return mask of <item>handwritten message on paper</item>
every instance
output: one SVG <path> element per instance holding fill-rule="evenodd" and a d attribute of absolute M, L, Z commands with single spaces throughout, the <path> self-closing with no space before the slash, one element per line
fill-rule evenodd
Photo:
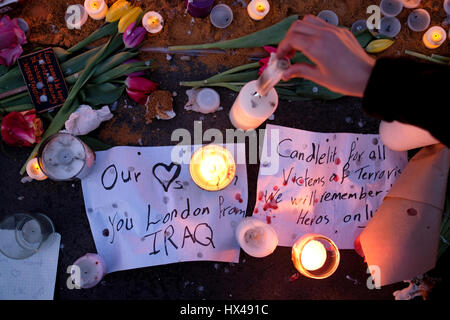
<path fill-rule="evenodd" d="M 225 189 L 215 192 L 204 191 L 193 182 L 190 176 L 188 164 L 180 164 L 172 161 L 171 154 L 173 147 L 116 147 L 109 150 L 96 153 L 96 163 L 91 174 L 81 181 L 87 214 L 98 253 L 106 260 L 107 272 L 179 262 L 204 260 L 230 262 L 238 262 L 240 249 L 234 234 L 236 226 L 245 215 L 247 206 L 247 176 L 245 164 L 236 164 L 236 175 L 232 183 Z M 236 157 L 245 159 L 245 144 L 235 144 L 225 146 Z M 189 155 L 201 146 L 184 146 L 178 150 Z"/>
<path fill-rule="evenodd" d="M 271 125 L 267 125 L 262 155 L 273 155 L 262 160 L 257 185 L 257 199 L 253 216 L 264 220 L 277 230 L 280 246 L 292 246 L 296 239 L 306 233 L 318 233 L 329 237 L 342 249 L 352 249 L 357 235 L 361 232 L 378 208 L 394 182 L 407 164 L 407 153 L 393 151 L 385 147 L 380 140 L 378 135 L 370 134 L 332 133 L 319 133 Z M 274 174 L 264 176 L 263 171 L 272 165 L 277 166 Z"/>

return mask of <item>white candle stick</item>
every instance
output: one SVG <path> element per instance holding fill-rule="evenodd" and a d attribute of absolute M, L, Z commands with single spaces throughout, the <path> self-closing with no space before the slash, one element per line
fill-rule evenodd
<path fill-rule="evenodd" d="M 241 248 L 249 255 L 260 258 L 270 255 L 276 248 L 278 244 L 278 238 L 275 230 L 265 222 L 253 217 L 246 217 L 238 225 L 235 232 L 236 238 Z"/>
<path fill-rule="evenodd" d="M 160 32 L 163 28 L 164 22 L 163 17 L 157 12 L 153 11 L 149 11 L 144 15 L 142 19 L 142 23 L 147 32 L 152 33 L 152 34 Z"/>
<path fill-rule="evenodd" d="M 88 17 L 88 13 L 87 12 L 83 6 L 79 4 L 75 4 L 77 5 L 72 5 L 68 7 L 66 11 L 65 18 L 66 24 L 68 29 L 81 29 L 82 25 L 86 23 Z"/>
<path fill-rule="evenodd" d="M 106 273 L 106 265 L 102 257 L 96 254 L 88 253 L 76 260 L 71 267 L 71 276 L 72 280 L 76 286 L 87 289 L 87 288 L 91 288 L 98 284 L 102 279 Z"/>
<path fill-rule="evenodd" d="M 84 5 L 84 7 L 86 11 L 91 18 L 95 20 L 99 20 L 104 19 L 108 11 L 108 7 L 105 2 L 104 0 L 85 0 Z"/>
<path fill-rule="evenodd" d="M 35 180 L 41 181 L 47 179 L 47 176 L 44 174 L 39 165 L 37 158 L 34 158 L 27 162 L 26 171 L 29 177 Z"/>
<path fill-rule="evenodd" d="M 250 17 L 254 20 L 261 20 L 267 15 L 270 10 L 270 5 L 268 1 L 266 0 L 252 0 L 247 6 L 247 10 Z"/>
<path fill-rule="evenodd" d="M 426 30 L 428 31 L 424 33 L 423 38 L 423 42 L 426 47 L 430 49 L 434 49 L 439 47 L 439 46 L 443 44 L 447 37 L 447 35 L 445 31 L 442 27 L 438 26 L 434 26 Z"/>

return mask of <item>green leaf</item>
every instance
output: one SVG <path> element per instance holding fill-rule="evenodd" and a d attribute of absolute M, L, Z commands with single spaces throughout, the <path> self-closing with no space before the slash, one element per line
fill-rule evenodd
<path fill-rule="evenodd" d="M 30 97 L 28 91 L 27 91 L 8 97 L 2 100 L 0 100 L 0 109 L 1 109 L 13 106 L 27 104 L 32 104 L 31 98 Z"/>
<path fill-rule="evenodd" d="M 344 95 L 332 91 L 311 81 L 307 80 L 303 80 L 302 83 L 296 86 L 296 94 L 301 97 L 317 99 L 328 100 L 332 100 L 337 99 L 344 96 Z"/>
<path fill-rule="evenodd" d="M 21 104 L 23 105 L 18 105 L 10 106 L 5 108 L 1 108 L 0 110 L 0 114 L 6 114 L 15 111 L 20 112 L 29 110 L 34 109 L 34 105 L 32 104 Z"/>
<path fill-rule="evenodd" d="M 294 21 L 298 20 L 298 15 L 293 15 L 269 27 L 245 36 L 235 39 L 213 43 L 193 45 L 172 46 L 168 47 L 169 51 L 200 49 L 226 49 L 249 48 L 262 47 L 268 45 L 275 45 L 279 44 L 286 34 L 288 30 Z"/>
<path fill-rule="evenodd" d="M 8 72 L 8 67 L 4 65 L 0 65 L 0 76 L 2 76 Z"/>
<path fill-rule="evenodd" d="M 73 53 L 78 51 L 84 48 L 88 45 L 95 41 L 105 37 L 113 35 L 117 33 L 117 29 L 118 21 L 115 22 L 109 23 L 108 23 L 99 29 L 98 29 L 77 44 L 67 50 L 69 52 Z"/>
<path fill-rule="evenodd" d="M 102 83 L 104 84 L 95 85 L 87 84 L 80 92 L 80 100 L 85 104 L 87 104 L 93 107 L 103 105 L 111 104 L 119 99 L 124 92 L 125 86 L 119 86 L 109 83 Z"/>
<path fill-rule="evenodd" d="M 90 81 L 90 83 L 95 84 L 99 84 L 111 81 L 120 77 L 122 77 L 127 74 L 139 71 L 147 70 L 151 68 L 151 66 L 146 64 L 143 60 L 139 62 L 132 63 L 126 64 L 122 64 L 113 68 L 102 74 L 101 74 Z"/>

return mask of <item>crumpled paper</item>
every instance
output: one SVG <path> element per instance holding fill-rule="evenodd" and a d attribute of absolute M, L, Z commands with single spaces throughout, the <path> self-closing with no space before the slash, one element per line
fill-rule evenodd
<path fill-rule="evenodd" d="M 421 149 L 410 161 L 385 198 L 383 202 L 360 236 L 361 247 L 369 268 L 375 277 L 379 277 L 379 282 L 381 286 L 403 281 L 425 273 L 435 267 L 438 250 L 442 214 L 444 207 L 447 181 L 450 161 L 450 153 L 448 148 L 442 144 L 436 144 Z"/>
<path fill-rule="evenodd" d="M 163 90 L 156 90 L 148 97 L 145 105 L 146 109 L 145 120 L 146 120 L 146 124 L 150 124 L 154 118 L 155 119 L 169 120 L 177 116 L 173 109 L 173 100 L 172 95 L 169 91 Z"/>
<path fill-rule="evenodd" d="M 65 126 L 66 132 L 70 133 L 74 135 L 85 135 L 94 130 L 98 128 L 103 121 L 109 120 L 114 116 L 110 111 L 108 106 L 105 106 L 97 110 L 93 109 L 88 105 L 80 105 L 78 109 L 70 115 L 69 119 L 65 122 Z"/>

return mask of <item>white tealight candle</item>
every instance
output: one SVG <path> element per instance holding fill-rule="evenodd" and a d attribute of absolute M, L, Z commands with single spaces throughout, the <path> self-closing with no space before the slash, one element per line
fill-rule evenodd
<path fill-rule="evenodd" d="M 275 230 L 268 224 L 254 217 L 246 217 L 238 225 L 235 232 L 236 238 L 241 248 L 248 254 L 254 257 L 261 258 L 270 255 L 276 248 L 278 244 L 278 238 Z"/>
<path fill-rule="evenodd" d="M 88 17 L 88 13 L 87 12 L 83 6 L 79 4 L 75 4 L 77 5 L 72 5 L 68 7 L 66 11 L 65 18 L 66 24 L 68 29 L 81 29 L 82 25 L 86 23 Z"/>
<path fill-rule="evenodd" d="M 358 20 L 354 22 L 351 27 L 351 32 L 355 34 L 363 31 L 367 29 L 367 24 L 366 20 Z"/>
<path fill-rule="evenodd" d="M 403 6 L 406 8 L 410 8 L 408 9 L 415 8 L 420 5 L 421 0 L 402 0 Z"/>
<path fill-rule="evenodd" d="M 266 0 L 252 0 L 247 6 L 247 10 L 250 17 L 254 20 L 260 20 L 264 18 L 268 13 L 270 10 L 270 5 L 268 1 Z"/>
<path fill-rule="evenodd" d="M 29 246 L 33 246 L 38 247 L 43 239 L 43 236 L 40 223 L 36 220 L 35 219 L 31 219 L 26 222 L 23 225 L 21 230 L 21 234 L 20 234 L 22 238 L 28 245 Z"/>
<path fill-rule="evenodd" d="M 448 16 L 449 14 L 450 16 L 450 0 L 445 0 L 443 5 L 444 9 L 444 10 Z"/>
<path fill-rule="evenodd" d="M 213 25 L 218 28 L 225 28 L 229 26 L 232 22 L 234 17 L 233 12 L 231 8 L 225 4 L 219 4 L 215 6 L 214 6 L 210 14 L 210 20 Z"/>
<path fill-rule="evenodd" d="M 258 92 L 257 80 L 252 81 L 247 83 L 240 91 L 231 109 L 229 114 L 231 122 L 235 128 L 244 130 L 255 129 L 258 127 L 274 113 L 278 106 L 278 95 L 274 87 L 265 96 L 261 96 Z"/>
<path fill-rule="evenodd" d="M 35 180 L 41 181 L 47 179 L 47 176 L 44 174 L 39 165 L 37 158 L 34 158 L 27 162 L 26 171 L 29 177 L 30 177 Z"/>
<path fill-rule="evenodd" d="M 379 33 L 389 37 L 394 37 L 400 32 L 401 28 L 401 24 L 399 20 L 397 18 L 393 17 L 382 17 L 380 21 L 380 28 Z"/>
<path fill-rule="evenodd" d="M 220 97 L 218 93 L 214 90 L 209 88 L 204 88 L 199 91 L 196 96 L 196 101 L 198 105 L 199 109 L 198 112 L 205 113 L 205 114 L 215 112 L 219 108 L 220 104 Z"/>
<path fill-rule="evenodd" d="M 380 10 L 383 15 L 387 17 L 394 17 L 398 15 L 403 9 L 403 4 L 402 0 L 382 0 L 380 4 Z"/>
<path fill-rule="evenodd" d="M 102 257 L 96 254 L 91 253 L 87 253 L 75 261 L 71 268 L 71 273 L 72 281 L 79 287 L 87 289 L 87 288 L 91 288 L 98 284 L 102 279 L 106 273 L 106 265 Z"/>
<path fill-rule="evenodd" d="M 147 32 L 152 33 L 157 33 L 161 31 L 163 27 L 164 23 L 163 17 L 158 13 L 154 11 L 149 11 L 144 15 L 142 19 L 142 23 Z"/>
<path fill-rule="evenodd" d="M 58 133 L 48 138 L 41 146 L 38 157 L 39 165 L 43 171 L 50 179 L 59 181 L 70 180 L 77 178 L 81 178 L 87 175 L 89 169 L 94 165 L 95 155 L 79 138 L 67 133 Z"/>
<path fill-rule="evenodd" d="M 338 17 L 336 13 L 330 10 L 324 10 L 318 13 L 317 17 L 333 25 L 337 26 L 339 22 L 339 21 Z"/>
<path fill-rule="evenodd" d="M 424 33 L 423 37 L 423 41 L 426 47 L 430 49 L 434 49 L 439 47 L 439 46 L 443 44 L 446 39 L 447 35 L 445 31 L 442 27 L 438 26 L 434 26 L 430 28 Z"/>
<path fill-rule="evenodd" d="M 407 22 L 408 26 L 412 31 L 419 32 L 423 31 L 428 28 L 431 18 L 430 20 L 430 15 L 426 10 L 422 9 L 416 9 L 412 11 L 408 17 Z"/>
<path fill-rule="evenodd" d="M 91 18 L 95 20 L 99 20 L 104 19 L 108 11 L 108 7 L 105 2 L 104 0 L 85 0 L 84 5 L 84 7 L 86 11 Z"/>

